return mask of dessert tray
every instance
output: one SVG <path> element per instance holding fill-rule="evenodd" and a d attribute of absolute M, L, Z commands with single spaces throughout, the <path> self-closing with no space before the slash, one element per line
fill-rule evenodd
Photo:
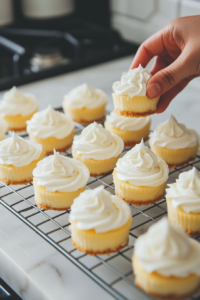
<path fill-rule="evenodd" d="M 89 276 L 105 290 L 116 299 L 123 300 L 140 299 L 140 295 L 146 299 L 154 299 L 137 288 L 134 283 L 134 277 L 132 269 L 131 258 L 135 241 L 138 236 L 146 231 L 149 226 L 167 214 L 166 202 L 165 198 L 153 205 L 143 206 L 138 207 L 131 205 L 130 206 L 133 219 L 129 235 L 129 245 L 118 253 L 112 254 L 109 256 L 105 255 L 99 256 L 90 256 L 78 251 L 72 246 L 71 239 L 71 235 L 69 227 L 69 211 L 63 211 L 63 212 L 39 209 L 35 204 L 32 184 L 11 186 L 0 182 L 0 189 L 6 187 L 6 193 L 1 193 L 0 202 L 7 209 L 31 228 L 50 244 L 54 247 L 68 259 Z M 102 176 L 96 177 L 90 177 L 89 181 L 87 185 L 87 189 L 92 189 L 98 186 L 103 185 L 111 194 L 115 193 L 112 174 Z M 196 160 L 185 166 L 180 168 L 170 169 L 168 183 L 173 183 L 178 177 L 180 173 L 189 170 L 194 166 L 200 170 L 200 155 L 197 155 Z M 85 127 L 75 122 L 75 135 L 80 134 Z M 71 148 L 67 151 L 61 154 L 71 157 Z M 25 132 L 18 134 L 28 140 L 28 134 Z M 131 149 L 127 148 L 123 150 L 122 156 Z M 13 194 L 17 195 L 18 201 L 13 201 Z M 200 295 L 197 295 L 189 299 L 199 299 Z M 196 238 L 200 243 L 200 236 L 197 236 Z M 9 131 L 7 135 L 12 135 Z M 148 140 L 145 144 L 148 144 Z M 62 109 L 57 110 L 62 111 Z"/>

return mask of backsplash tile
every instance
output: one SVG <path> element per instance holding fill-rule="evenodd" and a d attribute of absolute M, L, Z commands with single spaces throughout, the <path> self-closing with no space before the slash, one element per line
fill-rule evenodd
<path fill-rule="evenodd" d="M 200 14 L 200 0 L 111 0 L 111 4 L 112 18 L 111 16 L 112 27 L 120 31 L 124 38 L 126 39 L 140 44 L 151 35 L 163 27 L 171 21 L 176 18 L 182 16 L 193 15 Z"/>
<path fill-rule="evenodd" d="M 166 18 L 168 18 L 170 21 L 176 18 L 177 18 L 178 14 L 178 10 L 179 2 L 181 1 L 177 0 L 160 0 L 158 3 L 158 10 L 159 14 L 160 14 Z"/>
<path fill-rule="evenodd" d="M 189 0 L 183 0 L 181 3 L 180 14 L 181 18 L 183 16 L 187 16 L 196 15 L 200 14 L 200 3 L 199 1 Z"/>
<path fill-rule="evenodd" d="M 156 1 L 154 0 L 129 0 L 129 13 L 128 15 L 137 19 L 141 20 L 145 20 L 155 11 L 156 7 Z"/>
<path fill-rule="evenodd" d="M 122 14 L 128 15 L 129 9 L 129 4 L 130 0 L 111 0 L 110 2 L 111 10 L 114 12 Z"/>

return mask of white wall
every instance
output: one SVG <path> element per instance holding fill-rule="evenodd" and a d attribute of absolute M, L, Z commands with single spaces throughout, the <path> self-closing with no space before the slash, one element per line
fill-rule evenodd
<path fill-rule="evenodd" d="M 119 30 L 124 38 L 134 42 L 141 43 L 147 38 L 154 33 L 164 26 L 172 20 L 178 17 L 190 15 L 195 15 L 200 14 L 200 0 L 110 0 L 111 4 L 112 18 L 112 27 Z"/>

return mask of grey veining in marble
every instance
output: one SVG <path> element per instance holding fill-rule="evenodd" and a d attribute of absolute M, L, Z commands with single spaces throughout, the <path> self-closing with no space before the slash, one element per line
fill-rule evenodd
<path fill-rule="evenodd" d="M 101 299 L 109 300 L 114 299 L 92 280 L 55 249 L 28 227 L 20 220 L 11 214 L 7 209 L 0 205 L 0 275 L 19 295 L 24 300 L 64 300 L 68 299 L 79 300 L 88 300 Z M 99 298 L 95 298 L 97 294 Z"/>
<path fill-rule="evenodd" d="M 23 300 L 63 300 L 67 299 L 74 300 L 89 300 L 98 299 L 109 300 L 113 298 L 88 277 L 67 259 L 39 236 L 0 204 L 0 276 L 21 296 Z M 128 70 L 133 57 L 128 57 L 119 60 L 82 70 L 33 83 L 20 87 L 23 92 L 29 92 L 35 94 L 39 103 L 40 109 L 45 109 L 49 103 L 54 107 L 59 107 L 62 105 L 63 95 L 78 85 L 86 82 L 92 86 L 103 89 L 108 94 L 108 103 L 107 110 L 113 110 L 112 95 L 112 84 L 121 77 L 122 72 Z M 200 133 L 199 127 L 200 123 L 199 117 L 200 107 L 200 89 L 199 78 L 192 83 L 181 93 L 174 100 L 166 111 L 162 114 L 152 116 L 152 128 L 154 128 L 161 122 L 165 121 L 172 114 L 181 122 L 190 128 L 196 129 Z M 142 300 L 147 298 L 144 296 L 139 296 L 137 290 L 131 299 L 136 300 Z M 124 288 L 127 297 L 131 295 L 128 286 Z M 15 201 L 16 194 L 9 199 L 10 204 Z M 23 209 L 24 202 L 18 205 Z M 0 189 L 0 197 L 3 190 L 4 189 Z M 4 93 L 1 91 L 0 99 Z M 120 288 L 119 284 L 115 289 Z M 72 247 L 70 244 L 66 247 Z"/>

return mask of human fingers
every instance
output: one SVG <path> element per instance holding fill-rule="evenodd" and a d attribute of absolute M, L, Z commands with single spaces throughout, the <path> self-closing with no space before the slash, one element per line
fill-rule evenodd
<path fill-rule="evenodd" d="M 190 81 L 196 77 L 198 77 L 195 75 L 193 76 L 191 76 L 183 80 L 174 87 L 165 93 L 161 96 L 159 101 L 158 104 L 157 108 L 156 113 L 159 113 L 157 114 L 164 112 L 169 105 L 170 103 L 176 96 L 178 94 L 185 88 Z"/>
<path fill-rule="evenodd" d="M 160 71 L 153 75 L 148 82 L 147 87 L 147 96 L 150 98 L 154 98 L 159 96 L 165 93 L 171 89 L 184 79 L 190 77 L 188 76 L 194 75 L 193 71 L 191 67 L 193 64 L 192 60 L 196 59 L 189 53 L 189 55 L 183 51 L 179 57 L 171 64 L 165 68 L 160 70 Z"/>
<path fill-rule="evenodd" d="M 174 61 L 174 59 L 167 55 L 165 57 L 157 56 L 154 64 L 150 72 L 153 75 L 160 71 L 161 70 L 165 68 L 169 65 Z"/>
<path fill-rule="evenodd" d="M 158 55 L 164 51 L 165 49 L 163 41 L 163 30 L 161 30 L 157 32 L 145 41 L 139 48 L 134 58 L 130 67 L 130 69 L 132 69 L 138 67 L 140 63 L 144 68 L 153 57 Z"/>

